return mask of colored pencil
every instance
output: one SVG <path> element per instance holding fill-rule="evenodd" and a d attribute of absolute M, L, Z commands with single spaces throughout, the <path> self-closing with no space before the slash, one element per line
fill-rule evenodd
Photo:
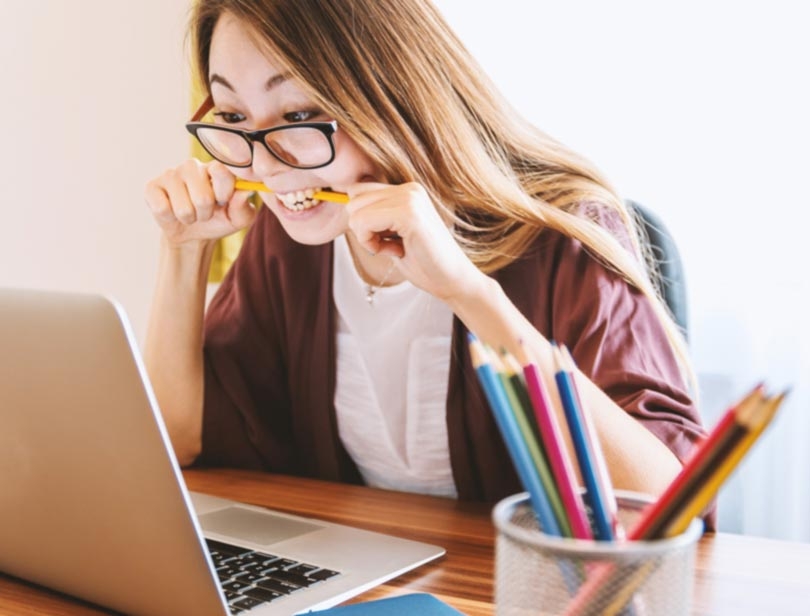
<path fill-rule="evenodd" d="M 526 363 L 523 367 L 528 393 L 533 407 L 540 434 L 571 527 L 572 534 L 575 538 L 588 540 L 594 538 L 592 533 L 574 471 L 564 443 L 561 429 L 538 368 L 534 363 Z"/>
<path fill-rule="evenodd" d="M 522 368 L 516 358 L 502 349 L 499 359 L 505 371 L 508 375 L 513 389 L 518 397 L 522 407 L 526 412 L 526 416 L 527 422 L 541 450 L 547 459 L 541 438 L 539 429 L 527 388 L 524 374 Z"/>
<path fill-rule="evenodd" d="M 313 195 L 314 199 L 344 204 L 349 202 L 349 196 L 343 193 L 328 191 L 316 191 Z M 234 187 L 238 190 L 247 190 L 270 193 L 275 192 L 260 182 L 255 182 L 241 179 L 237 179 Z"/>
<path fill-rule="evenodd" d="M 473 334 L 468 333 L 471 360 L 488 401 L 490 407 L 516 471 L 524 488 L 528 492 L 530 500 L 543 531 L 550 535 L 561 536 L 561 532 L 544 487 L 527 448 L 500 379 L 493 369 L 483 345 Z"/>
<path fill-rule="evenodd" d="M 586 490 L 585 498 L 590 506 L 593 518 L 593 535 L 598 540 L 613 540 L 613 535 L 611 518 L 597 474 L 596 464 L 584 423 L 582 410 L 579 406 L 574 389 L 575 385 L 563 368 L 563 358 L 559 349 L 556 345 L 552 348 L 555 364 L 555 379 L 574 447 L 575 453 Z"/>
<path fill-rule="evenodd" d="M 697 482 L 718 459 L 723 450 L 735 436 L 733 428 L 736 424 L 738 415 L 745 415 L 762 400 L 764 388 L 759 385 L 737 403 L 729 408 L 704 441 L 700 443 L 687 460 L 680 472 L 653 504 L 644 509 L 641 515 L 629 533 L 629 540 L 649 540 L 662 537 L 664 529 L 673 521 L 689 494 L 694 493 Z"/>
<path fill-rule="evenodd" d="M 598 614 L 593 612 L 593 616 L 612 616 L 625 615 L 629 616 L 644 611 L 640 601 L 634 601 L 636 591 L 640 589 L 649 577 L 657 568 L 660 563 L 649 560 L 636 565 L 635 570 L 623 571 L 618 589 L 612 582 L 603 585 L 599 596 L 593 598 L 591 605 L 599 608 Z M 582 614 L 590 616 L 591 612 L 586 611 Z M 603 607 L 599 607 L 606 603 Z"/>
<path fill-rule="evenodd" d="M 560 345 L 560 350 L 563 358 L 564 368 L 573 386 L 573 390 L 576 400 L 581 411 L 585 433 L 591 449 L 596 467 L 596 476 L 599 483 L 609 517 L 612 535 L 612 539 L 624 539 L 625 535 L 624 530 L 619 520 L 618 511 L 618 503 L 616 498 L 606 462 L 599 438 L 589 412 L 582 402 L 579 389 L 576 385 L 576 368 L 575 363 L 566 345 Z"/>
<path fill-rule="evenodd" d="M 703 512 L 723 484 L 770 423 L 785 397 L 784 393 L 773 398 L 764 398 L 763 387 L 759 385 L 736 405 L 729 409 L 690 458 L 682 471 L 655 504 L 645 509 L 639 521 L 629 534 L 630 540 L 648 540 L 676 536 L 684 532 L 695 517 Z M 570 616 L 587 614 L 589 607 L 598 605 L 607 592 L 616 594 L 616 568 L 611 565 L 606 565 L 593 573 L 575 596 L 565 613 Z M 697 473 L 703 478 L 697 483 L 681 479 L 685 472 L 691 477 Z M 742 439 L 729 438 L 727 434 L 735 432 L 739 435 L 740 428 L 744 434 Z M 672 510 L 673 492 L 680 503 L 677 509 Z M 640 586 L 634 576 L 631 581 L 635 588 Z M 662 515 L 668 523 L 661 525 Z"/>
<path fill-rule="evenodd" d="M 788 392 L 784 392 L 776 396 L 768 399 L 762 404 L 757 407 L 756 412 L 743 419 L 747 424 L 748 431 L 745 437 L 711 474 L 697 493 L 675 518 L 664 531 L 664 535 L 670 537 L 683 533 L 694 518 L 703 512 L 728 478 L 738 466 L 740 462 L 770 423 L 786 397 Z"/>
<path fill-rule="evenodd" d="M 536 469 L 545 488 L 551 507 L 556 519 L 562 536 L 567 537 L 573 537 L 571 526 L 562 501 L 545 452 L 542 447 L 531 404 L 525 385 L 521 377 L 522 372 L 516 372 L 513 364 L 514 358 L 508 355 L 503 355 L 499 358 L 493 359 L 493 364 L 502 382 L 513 410 L 514 415 Z"/>

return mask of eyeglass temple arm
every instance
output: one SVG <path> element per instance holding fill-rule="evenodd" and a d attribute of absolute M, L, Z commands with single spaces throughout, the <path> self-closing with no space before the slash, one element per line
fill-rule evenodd
<path fill-rule="evenodd" d="M 213 100 L 211 95 L 209 94 L 205 99 L 197 110 L 194 114 L 191 119 L 192 122 L 196 122 L 200 121 L 202 117 L 212 109 L 214 105 Z"/>

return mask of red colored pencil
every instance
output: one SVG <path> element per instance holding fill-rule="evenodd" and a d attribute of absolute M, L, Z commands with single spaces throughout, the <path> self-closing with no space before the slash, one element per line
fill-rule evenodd
<path fill-rule="evenodd" d="M 689 486 L 694 485 L 705 472 L 733 437 L 737 414 L 744 411 L 754 405 L 758 405 L 764 394 L 764 387 L 760 384 L 740 401 L 729 409 L 715 426 L 705 440 L 700 443 L 686 462 L 680 472 L 656 501 L 645 509 L 627 537 L 631 540 L 649 540 L 659 538 L 672 519 L 685 495 L 691 492 Z"/>

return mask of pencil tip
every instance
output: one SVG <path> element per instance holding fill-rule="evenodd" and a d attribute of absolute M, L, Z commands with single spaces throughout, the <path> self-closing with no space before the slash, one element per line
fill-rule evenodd
<path fill-rule="evenodd" d="M 572 370 L 577 366 L 570 351 L 568 347 L 563 344 L 561 348 L 562 355 L 565 361 L 568 368 Z"/>
<path fill-rule="evenodd" d="M 558 372 L 563 370 L 562 359 L 559 348 L 556 344 L 553 344 L 551 349 L 552 355 L 552 359 L 554 363 L 555 370 Z"/>

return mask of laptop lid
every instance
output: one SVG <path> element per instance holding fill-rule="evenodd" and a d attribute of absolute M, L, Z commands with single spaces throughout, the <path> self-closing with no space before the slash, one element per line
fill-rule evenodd
<path fill-rule="evenodd" d="M 441 548 L 324 522 L 299 518 L 204 495 L 188 495 L 126 316 L 118 304 L 98 295 L 0 289 L 0 547 L 0 571 L 130 614 L 187 614 L 220 616 L 229 613 L 201 531 L 200 520 L 211 538 L 300 560 L 307 560 L 342 572 L 333 579 L 252 610 L 250 614 L 287 614 L 333 604 L 444 553 Z"/>

